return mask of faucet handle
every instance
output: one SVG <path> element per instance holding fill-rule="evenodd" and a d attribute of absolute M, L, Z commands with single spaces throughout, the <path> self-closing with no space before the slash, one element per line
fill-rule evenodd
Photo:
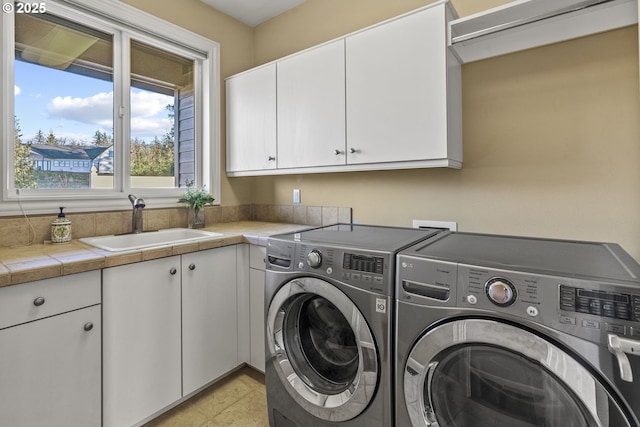
<path fill-rule="evenodd" d="M 129 193 L 128 198 L 135 209 L 136 208 L 144 208 L 146 205 L 144 199 L 140 198 L 138 198 L 134 195 L 130 194 Z"/>

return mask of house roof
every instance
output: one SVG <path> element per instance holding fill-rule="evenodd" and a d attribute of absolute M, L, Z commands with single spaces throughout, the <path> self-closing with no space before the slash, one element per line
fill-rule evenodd
<path fill-rule="evenodd" d="M 32 144 L 30 148 L 32 152 L 36 153 L 46 158 L 55 159 L 82 160 L 92 160 L 111 147 L 80 146 L 68 145 Z"/>

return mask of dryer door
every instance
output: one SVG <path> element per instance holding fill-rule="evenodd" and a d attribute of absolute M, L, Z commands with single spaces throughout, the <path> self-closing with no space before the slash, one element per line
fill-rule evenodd
<path fill-rule="evenodd" d="M 405 401 L 413 426 L 464 427 L 490 426 L 509 427 L 621 427 L 632 426 L 616 401 L 598 379 L 570 354 L 537 335 L 513 325 L 485 319 L 461 319 L 439 325 L 422 336 L 412 349 L 404 368 L 404 385 Z"/>
<path fill-rule="evenodd" d="M 323 420 L 339 422 L 354 418 L 367 407 L 375 392 L 378 376 L 378 355 L 372 333 L 360 311 L 346 295 L 330 283 L 316 278 L 304 277 L 289 281 L 280 288 L 271 301 L 267 316 L 267 333 L 268 357 L 289 394 L 308 412 Z"/>

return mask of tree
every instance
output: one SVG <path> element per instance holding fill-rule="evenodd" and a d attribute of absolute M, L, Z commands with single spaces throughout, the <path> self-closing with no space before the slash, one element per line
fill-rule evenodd
<path fill-rule="evenodd" d="M 30 157 L 30 144 L 23 144 L 20 139 L 22 135 L 18 117 L 14 117 L 14 126 L 15 130 L 14 137 L 14 182 L 15 188 L 35 188 L 36 184 L 34 178 L 34 164 Z"/>
<path fill-rule="evenodd" d="M 35 136 L 32 138 L 31 143 L 34 144 L 44 144 L 46 140 L 45 136 L 41 129 L 39 129 Z"/>
<path fill-rule="evenodd" d="M 106 134 L 106 132 L 102 132 L 99 130 L 97 130 L 94 135 L 92 141 L 95 146 L 106 147 L 113 145 L 113 137 L 109 135 Z"/>
<path fill-rule="evenodd" d="M 52 130 L 51 129 L 45 141 L 45 144 L 48 145 L 59 145 L 59 141 L 56 138 Z"/>

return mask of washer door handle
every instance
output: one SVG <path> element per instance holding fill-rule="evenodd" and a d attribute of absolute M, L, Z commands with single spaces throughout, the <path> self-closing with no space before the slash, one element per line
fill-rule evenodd
<path fill-rule="evenodd" d="M 608 350 L 615 355 L 618 362 L 621 380 L 628 382 L 633 382 L 633 374 L 630 363 L 626 354 L 635 355 L 640 355 L 640 341 L 623 338 L 613 334 L 608 334 Z"/>

